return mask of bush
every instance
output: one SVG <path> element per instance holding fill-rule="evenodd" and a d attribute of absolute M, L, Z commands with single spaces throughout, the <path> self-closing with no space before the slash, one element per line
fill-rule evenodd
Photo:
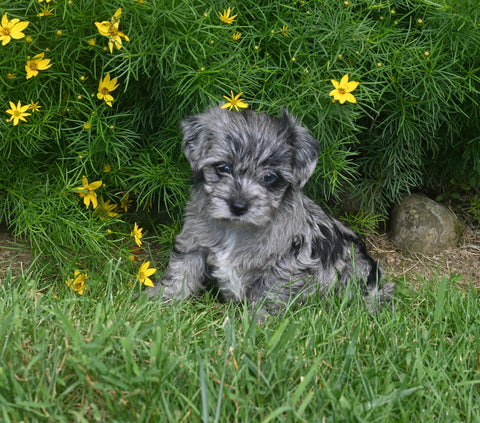
<path fill-rule="evenodd" d="M 1 120 L 0 216 L 17 235 L 27 235 L 34 247 L 70 273 L 73 258 L 85 268 L 113 256 L 130 256 L 132 223 L 150 216 L 142 211 L 157 211 L 161 229 L 156 234 L 161 243 L 171 242 L 179 225 L 188 187 L 189 167 L 181 154 L 179 120 L 240 93 L 251 109 L 277 114 L 285 106 L 307 126 L 322 146 L 319 165 L 307 189 L 318 201 L 337 197 L 346 189 L 360 197 L 365 210 L 385 212 L 401 193 L 428 184 L 445 184 L 454 176 L 473 186 L 480 184 L 479 91 L 480 14 L 476 0 L 446 1 L 322 1 L 258 2 L 251 0 L 225 2 L 166 0 L 120 0 L 113 4 L 104 0 L 61 1 L 2 1 L 1 90 L 0 99 L 6 119 Z M 331 80 L 340 81 L 345 74 L 359 85 L 353 92 L 357 103 L 335 101 L 329 94 L 334 89 Z M 232 24 L 220 20 L 229 7 Z M 88 192 L 88 183 L 102 181 L 96 189 Z M 5 35 L 8 30 L 16 34 L 12 39 Z M 36 65 L 39 69 L 37 76 L 31 76 Z M 91 205 L 86 208 L 85 198 L 91 198 Z M 99 201 L 94 210 L 93 197 Z"/>

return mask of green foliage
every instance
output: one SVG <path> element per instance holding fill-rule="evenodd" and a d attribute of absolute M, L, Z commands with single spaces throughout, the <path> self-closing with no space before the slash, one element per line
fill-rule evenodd
<path fill-rule="evenodd" d="M 480 223 L 480 197 L 476 196 L 470 201 L 470 209 L 468 210 Z"/>
<path fill-rule="evenodd" d="M 353 230 L 359 234 L 365 236 L 376 232 L 382 223 L 384 223 L 384 219 L 382 215 L 378 214 L 374 214 L 370 212 L 366 212 L 363 210 L 361 210 L 357 213 L 346 212 L 343 217 L 342 215 L 339 220 L 343 220 Z"/>
<path fill-rule="evenodd" d="M 335 302 L 326 309 L 321 305 L 288 311 L 284 317 L 269 319 L 259 327 L 249 317 L 247 308 L 237 304 L 219 304 L 212 297 L 175 306 L 133 299 L 125 275 L 110 261 L 102 273 L 91 276 L 92 289 L 79 298 L 65 286 L 53 285 L 39 292 L 40 281 L 35 278 L 7 278 L 0 285 L 2 304 L 0 308 L 0 419 L 4 422 L 86 422 L 95 421 L 230 422 L 237 421 L 274 422 L 278 421 L 319 422 L 478 421 L 480 417 L 479 385 L 480 317 L 478 289 L 458 289 L 458 277 L 424 280 L 415 291 L 398 280 L 397 293 L 404 301 L 394 300 L 393 310 L 374 315 L 367 315 L 362 304 Z"/>
<path fill-rule="evenodd" d="M 22 106 L 35 103 L 42 107 L 14 125 L 7 112 L 1 120 L 0 215 L 17 234 L 26 234 L 40 250 L 62 263 L 67 254 L 105 258 L 122 249 L 140 210 L 158 210 L 163 224 L 177 228 L 187 194 L 189 167 L 181 153 L 179 120 L 224 101 L 224 96 L 241 93 L 251 109 L 277 114 L 285 106 L 307 126 L 322 146 L 319 165 L 307 189 L 317 200 L 336 197 L 347 188 L 357 194 L 367 213 L 384 213 L 402 192 L 427 184 L 440 186 L 454 177 L 476 187 L 480 182 L 479 102 L 480 12 L 476 0 L 414 1 L 313 1 L 259 2 L 251 0 L 225 2 L 198 0 L 119 0 L 114 4 L 103 0 L 61 1 L 46 2 L 5 0 L 0 3 L 2 16 L 29 22 L 22 37 L 0 46 L 0 113 L 21 102 Z M 75 188 L 82 186 L 82 177 L 103 183 L 97 191 L 99 200 L 117 205 L 123 200 L 133 200 L 129 208 L 116 209 L 117 216 L 101 220 L 91 207 L 86 210 Z M 346 74 L 360 85 L 353 93 L 357 103 L 331 102 L 332 79 L 338 81 Z M 111 22 L 118 8 L 121 48 L 109 47 L 109 38 L 101 34 L 94 22 Z M 117 82 L 111 107 L 97 95 L 99 84 L 109 74 Z M 42 52 L 51 66 L 28 79 L 24 65 Z M 237 17 L 231 25 L 221 21 L 218 14 L 230 6 Z M 160 242 L 171 242 L 173 231 L 158 232 Z M 50 16 L 38 16 L 45 9 L 52 11 Z M 241 33 L 239 40 L 232 39 L 234 33 Z"/>

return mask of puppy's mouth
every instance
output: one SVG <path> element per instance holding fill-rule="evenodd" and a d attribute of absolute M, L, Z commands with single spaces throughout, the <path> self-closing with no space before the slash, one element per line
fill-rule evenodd
<path fill-rule="evenodd" d="M 257 205 L 255 205 L 248 201 L 241 198 L 225 199 L 215 198 L 211 200 L 209 212 L 212 218 L 213 218 L 227 224 L 237 226 L 263 226 L 268 223 L 270 212 L 266 207 L 263 209 Z"/>

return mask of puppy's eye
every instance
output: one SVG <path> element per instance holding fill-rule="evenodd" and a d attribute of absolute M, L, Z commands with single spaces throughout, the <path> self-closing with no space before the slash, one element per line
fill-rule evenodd
<path fill-rule="evenodd" d="M 278 179 L 280 177 L 274 173 L 267 173 L 264 177 L 264 183 L 268 185 L 274 184 Z"/>
<path fill-rule="evenodd" d="M 232 169 L 230 165 L 228 164 L 221 164 L 223 165 L 218 165 L 216 168 L 217 173 L 220 174 L 227 175 L 225 174 L 230 174 L 232 173 Z"/>

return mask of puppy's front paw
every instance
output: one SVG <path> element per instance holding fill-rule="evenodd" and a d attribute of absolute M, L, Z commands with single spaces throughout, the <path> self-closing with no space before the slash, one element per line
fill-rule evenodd
<path fill-rule="evenodd" d="M 144 292 L 147 298 L 155 301 L 157 300 L 161 300 L 165 302 L 173 300 L 181 300 L 191 296 L 192 292 L 186 289 L 186 287 L 184 283 L 166 278 L 161 280 L 156 282 L 154 287 L 149 288 Z"/>
<path fill-rule="evenodd" d="M 157 300 L 162 299 L 163 301 L 163 296 L 164 286 L 160 281 L 156 283 L 154 287 L 148 287 L 143 293 L 148 299 L 156 301 Z"/>

